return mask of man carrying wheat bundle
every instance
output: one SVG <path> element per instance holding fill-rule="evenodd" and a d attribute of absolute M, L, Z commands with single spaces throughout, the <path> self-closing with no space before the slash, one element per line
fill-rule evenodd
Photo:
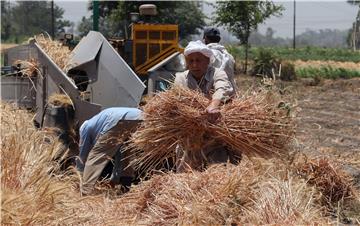
<path fill-rule="evenodd" d="M 211 100 L 205 111 L 210 122 L 215 122 L 220 116 L 220 106 L 230 100 L 235 94 L 234 81 L 230 81 L 225 71 L 211 66 L 211 63 L 214 59 L 213 52 L 204 44 L 200 41 L 191 41 L 185 49 L 184 53 L 188 70 L 177 74 L 173 85 L 178 86 L 186 87 L 192 90 L 198 90 Z M 242 156 L 233 156 L 224 145 L 215 142 L 205 147 L 201 147 L 201 149 L 196 156 L 188 154 L 193 150 L 184 150 L 179 144 L 177 147 L 177 164 L 176 162 L 177 172 L 181 172 L 191 169 L 189 168 L 200 169 L 206 165 L 212 163 L 226 162 L 229 160 L 234 163 Z M 209 136 L 209 142 L 211 139 Z"/>

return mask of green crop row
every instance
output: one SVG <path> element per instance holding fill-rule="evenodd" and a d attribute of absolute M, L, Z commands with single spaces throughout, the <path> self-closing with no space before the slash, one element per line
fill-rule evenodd
<path fill-rule="evenodd" d="M 305 61 L 312 60 L 329 61 L 327 60 L 346 62 L 360 62 L 360 51 L 354 51 L 347 49 L 322 48 L 318 47 L 310 47 L 300 48 L 292 49 L 294 48 L 276 47 L 251 47 L 249 51 L 249 60 L 253 59 L 261 49 L 269 50 L 274 54 L 280 59 L 293 60 L 301 60 Z M 240 46 L 228 46 L 227 48 L 230 53 L 237 59 L 245 59 L 245 51 L 244 47 Z"/>
<path fill-rule="evenodd" d="M 312 77 L 310 78 L 319 77 L 330 79 L 344 78 L 347 79 L 356 77 L 360 77 L 360 69 L 358 70 L 354 70 L 342 68 L 335 68 L 328 66 L 324 66 L 322 67 L 317 67 L 319 68 L 311 67 L 299 68 L 295 70 L 295 72 L 297 77 L 303 77 L 307 78 Z"/>

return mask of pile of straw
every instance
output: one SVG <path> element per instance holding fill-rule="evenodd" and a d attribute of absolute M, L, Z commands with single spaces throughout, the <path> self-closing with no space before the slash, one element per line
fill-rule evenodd
<path fill-rule="evenodd" d="M 126 224 L 143 225 L 233 225 L 254 224 L 258 225 L 271 224 L 289 225 L 308 224 L 315 222 L 328 223 L 327 219 L 321 217 L 318 210 L 320 207 L 316 205 L 314 197 L 316 193 L 314 189 L 307 187 L 306 182 L 293 177 L 287 173 L 285 165 L 273 162 L 269 162 L 259 159 L 252 162 L 245 158 L 238 166 L 231 165 L 213 165 L 203 172 L 195 171 L 189 173 L 157 175 L 135 187 L 127 194 L 118 200 L 119 219 Z"/>
<path fill-rule="evenodd" d="M 144 181 L 132 187 L 129 193 L 121 196 L 110 196 L 106 194 L 81 198 L 79 194 L 78 179 L 69 172 L 62 174 L 54 173 L 59 166 L 52 159 L 57 150 L 59 144 L 50 132 L 35 131 L 31 122 L 32 116 L 25 111 L 13 109 L 10 105 L 1 103 L 1 132 L 2 136 L 1 151 L 1 224 L 35 225 L 182 225 L 220 225 L 251 224 L 262 225 L 266 224 L 289 225 L 330 224 L 332 220 L 322 216 L 319 196 L 314 188 L 296 176 L 291 174 L 291 167 L 276 159 L 266 160 L 259 158 L 252 158 L 252 162 L 245 157 L 238 166 L 221 164 L 213 166 L 202 172 L 197 171 L 179 174 L 170 173 L 156 175 L 148 181 Z"/>
<path fill-rule="evenodd" d="M 145 169 L 155 168 L 166 159 L 170 158 L 174 158 L 176 145 L 181 145 L 185 149 L 194 153 L 198 152 L 203 147 L 217 143 L 221 143 L 225 144 L 237 154 L 242 153 L 248 156 L 260 156 L 265 158 L 269 158 L 275 156 L 283 156 L 287 154 L 286 146 L 290 141 L 294 135 L 295 129 L 292 119 L 288 114 L 288 110 L 277 107 L 280 102 L 276 99 L 272 92 L 263 91 L 258 93 L 233 99 L 230 103 L 224 105 L 221 109 L 221 116 L 216 123 L 209 123 L 205 110 L 210 101 L 202 94 L 196 91 L 176 86 L 166 92 L 162 92 L 153 97 L 144 108 L 144 121 L 142 125 L 132 136 L 129 148 L 134 150 L 136 158 L 133 164 L 140 168 Z"/>
<path fill-rule="evenodd" d="M 50 36 L 46 37 L 45 38 L 44 34 L 42 34 L 35 36 L 35 38 L 36 42 L 54 62 L 58 67 L 64 71 L 68 70 L 67 69 L 69 59 L 70 55 L 71 52 L 69 48 L 65 46 L 60 42 L 55 40 L 52 40 Z"/>
<path fill-rule="evenodd" d="M 329 159 L 323 158 L 319 159 L 308 159 L 310 160 L 300 162 L 296 166 L 299 174 L 307 180 L 308 184 L 315 186 L 322 194 L 322 200 L 323 204 L 330 207 L 342 200 L 350 197 L 354 194 L 353 191 L 352 180 L 350 176 L 342 170 L 339 165 L 334 162 L 330 162 Z"/>
<path fill-rule="evenodd" d="M 56 179 L 52 177 L 54 171 L 58 168 L 57 164 L 51 161 L 60 145 L 51 134 L 40 131 L 36 131 L 33 127 L 31 117 L 25 111 L 15 110 L 8 105 L 1 104 L 1 119 L 2 123 L 1 130 L 2 137 L 1 156 L 1 197 L 2 201 L 1 210 L 1 215 L 2 223 L 7 224 L 17 224 L 26 225 L 47 224 L 50 222 L 54 224 L 68 222 L 65 216 L 71 212 L 66 203 L 72 200 L 70 196 L 72 184 L 71 181 L 67 181 Z"/>
<path fill-rule="evenodd" d="M 25 110 L 14 109 L 11 105 L 0 102 L 1 118 L 1 214 L 1 225 L 104 225 L 108 224 L 113 225 L 119 222 L 115 220 L 118 217 L 111 212 L 103 211 L 112 208 L 112 203 L 103 196 L 82 198 L 81 199 L 78 186 L 79 180 L 75 174 L 71 172 L 60 172 L 58 162 L 52 161 L 61 149 L 61 145 L 52 131 L 39 131 L 34 128 L 32 124 L 32 116 Z"/>

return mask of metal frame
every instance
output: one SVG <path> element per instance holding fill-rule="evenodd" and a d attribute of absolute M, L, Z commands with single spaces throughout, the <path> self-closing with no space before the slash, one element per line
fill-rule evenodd
<path fill-rule="evenodd" d="M 133 52 L 133 64 L 135 68 L 136 73 L 141 76 L 142 75 L 147 75 L 147 71 L 152 67 L 162 61 L 176 52 L 184 52 L 178 45 L 178 25 L 169 25 L 171 24 L 166 25 L 148 24 L 133 24 L 132 27 Z M 137 49 L 139 44 L 146 44 L 146 60 L 144 63 L 137 65 L 137 60 L 138 58 L 137 53 Z M 159 53 L 151 57 L 150 56 L 150 44 L 157 44 L 161 47 Z M 170 31 L 175 33 L 174 39 L 168 40 L 164 40 L 163 34 Z M 150 35 L 149 35 L 151 31 L 158 31 L 160 35 L 159 39 L 150 39 Z M 141 39 L 136 37 L 136 32 L 140 32 L 138 31 L 146 32 L 146 39 Z M 169 44 L 169 47 L 163 48 L 163 44 Z"/>
<path fill-rule="evenodd" d="M 87 36 L 83 38 L 73 51 L 69 63 L 72 67 L 69 70 L 73 69 L 85 71 L 89 78 L 89 84 L 87 89 L 91 94 L 90 101 L 86 101 L 81 98 L 81 93 L 74 83 L 53 61 L 41 48 L 35 41 L 31 44 L 37 49 L 39 62 L 42 67 L 42 74 L 41 78 L 37 79 L 37 89 L 36 100 L 37 112 L 35 120 L 41 124 L 46 108 L 47 101 L 49 96 L 54 93 L 64 93 L 68 95 L 74 104 L 75 115 L 75 119 L 80 125 L 84 121 L 90 118 L 105 108 L 116 106 L 127 107 L 137 107 L 140 101 L 145 86 L 132 70 L 100 32 L 90 31 Z"/>

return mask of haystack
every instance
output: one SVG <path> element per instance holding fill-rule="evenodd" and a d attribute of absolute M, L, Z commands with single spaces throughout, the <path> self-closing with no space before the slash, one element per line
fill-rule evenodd
<path fill-rule="evenodd" d="M 274 96 L 272 92 L 263 91 L 254 94 L 236 98 L 229 103 L 225 104 L 221 109 L 221 117 L 214 123 L 209 122 L 205 110 L 210 101 L 201 93 L 177 86 L 165 92 L 159 93 L 153 98 L 148 103 L 144 108 L 144 122 L 137 132 L 133 134 L 129 148 L 133 150 L 136 157 L 133 164 L 140 168 L 145 169 L 155 168 L 169 158 L 174 158 L 176 145 L 180 145 L 191 153 L 195 153 L 201 150 L 202 147 L 216 143 L 226 144 L 236 155 L 240 153 L 250 156 L 260 156 L 266 158 L 270 158 L 275 156 L 280 157 L 288 153 L 286 146 L 291 140 L 295 132 L 295 127 L 292 118 L 288 113 L 288 110 L 279 107 L 280 101 Z"/>

